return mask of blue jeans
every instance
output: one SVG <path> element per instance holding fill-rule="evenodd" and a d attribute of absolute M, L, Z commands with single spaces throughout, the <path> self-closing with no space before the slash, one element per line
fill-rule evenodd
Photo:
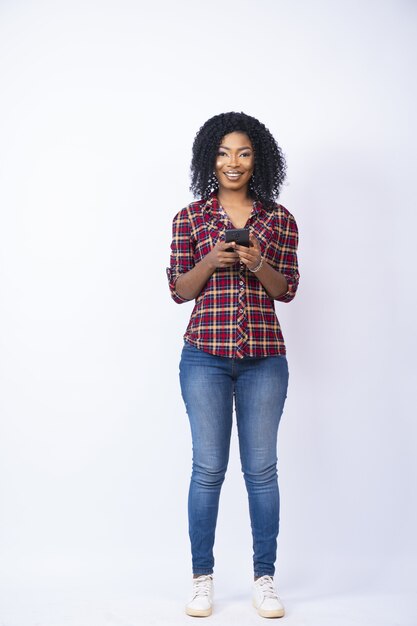
<path fill-rule="evenodd" d="M 193 461 L 188 503 L 189 532 L 191 543 L 193 574 L 213 574 L 214 561 L 213 551 L 220 493 L 228 464 L 234 398 L 241 464 L 248 495 L 253 543 L 253 563 L 255 576 L 274 575 L 279 525 L 279 493 L 277 475 L 277 432 L 287 393 L 288 377 L 288 367 L 286 356 L 251 357 L 236 359 L 216 356 L 205 352 L 185 342 L 180 360 L 180 379 L 182 395 L 190 422 L 193 448 Z"/>

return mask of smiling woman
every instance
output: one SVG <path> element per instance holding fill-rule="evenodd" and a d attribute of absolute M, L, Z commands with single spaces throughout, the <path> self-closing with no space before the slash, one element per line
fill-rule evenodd
<path fill-rule="evenodd" d="M 239 132 L 233 132 L 226 135 L 217 153 L 214 172 L 217 179 L 223 191 L 223 196 L 229 196 L 229 202 L 224 198 L 223 206 L 228 206 L 228 214 L 232 222 L 236 228 L 240 228 L 244 226 L 250 214 L 252 207 L 252 203 L 249 198 L 246 198 L 246 191 L 254 169 L 254 153 L 252 144 L 249 138 L 246 134 Z M 231 203 L 238 199 L 239 191 L 244 195 L 234 207 Z M 234 195 L 229 194 L 230 190 Z"/>
<path fill-rule="evenodd" d="M 243 138 L 240 146 L 234 144 L 233 148 L 249 146 L 253 156 L 253 173 L 249 180 L 247 191 L 249 196 L 259 200 L 267 207 L 273 206 L 278 195 L 286 174 L 286 166 L 284 157 L 280 148 L 271 133 L 260 121 L 243 113 L 231 113 L 219 114 L 210 119 L 201 127 L 194 140 L 191 168 L 191 189 L 196 196 L 207 198 L 211 192 L 219 188 L 219 183 L 215 170 L 216 159 L 221 156 L 218 152 L 223 152 L 231 157 L 231 153 L 225 148 L 232 148 L 225 136 L 236 131 Z M 231 166 L 230 169 L 239 169 Z"/>
<path fill-rule="evenodd" d="M 242 467 L 248 495 L 254 549 L 253 562 L 254 576 L 253 603 L 262 617 L 282 617 L 285 611 L 273 583 L 279 525 L 279 494 L 277 478 L 277 432 L 287 393 L 288 369 L 284 340 L 274 307 L 274 300 L 290 302 L 296 294 L 299 278 L 297 256 L 298 233 L 296 223 L 290 212 L 275 201 L 285 176 L 285 160 L 271 133 L 258 120 L 243 113 L 232 112 L 216 116 L 207 121 L 197 133 L 193 147 L 191 188 L 200 198 L 181 210 L 174 218 L 170 266 L 167 270 L 172 297 L 178 304 L 195 298 L 195 305 L 185 335 L 180 364 L 181 391 L 190 423 L 193 443 L 193 463 L 188 502 L 189 524 L 194 579 L 192 595 L 185 611 L 190 616 L 209 616 L 212 612 L 213 594 L 214 540 L 220 492 L 228 464 L 234 398 Z M 249 234 L 249 246 L 239 245 L 235 229 L 243 229 Z"/>
<path fill-rule="evenodd" d="M 240 184 L 238 185 L 231 188 L 236 189 L 248 184 L 253 172 L 254 160 L 253 147 L 248 137 L 244 133 L 234 132 L 225 136 L 224 141 L 224 145 L 219 146 L 215 167 L 215 173 L 218 180 L 222 178 L 222 184 L 226 185 L 227 181 Z M 245 142 L 251 145 L 238 145 Z"/>

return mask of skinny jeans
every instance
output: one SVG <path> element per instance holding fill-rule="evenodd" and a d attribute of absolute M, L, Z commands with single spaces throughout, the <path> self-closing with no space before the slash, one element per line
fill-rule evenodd
<path fill-rule="evenodd" d="M 213 551 L 220 493 L 228 465 L 233 412 L 235 408 L 241 466 L 247 491 L 253 543 L 253 567 L 255 576 L 274 575 L 279 527 L 280 504 L 277 471 L 277 440 L 278 428 L 287 395 L 288 377 L 288 366 L 286 357 L 282 355 L 261 357 L 230 358 L 217 356 L 203 351 L 186 342 L 182 350 L 180 364 L 180 379 L 181 391 L 189 420 L 192 438 L 192 470 L 188 499 L 188 516 L 193 574 L 213 574 L 214 556 Z"/>

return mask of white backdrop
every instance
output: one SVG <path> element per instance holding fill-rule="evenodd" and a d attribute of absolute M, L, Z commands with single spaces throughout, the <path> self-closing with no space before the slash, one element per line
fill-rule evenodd
<path fill-rule="evenodd" d="M 356 624 L 349 604 L 331 610 L 330 597 L 382 598 L 389 591 L 387 625 L 416 626 L 416 609 L 404 599 L 416 591 L 416 408 L 415 185 L 417 4 L 411 1 L 304 1 L 178 2 L 1 0 L 0 5 L 0 341 L 1 392 L 0 485 L 0 579 L 4 593 L 0 611 L 1 625 L 138 623 L 173 624 L 188 592 L 190 573 L 186 502 L 191 465 L 190 434 L 178 384 L 178 360 L 191 305 L 171 302 L 166 280 L 172 216 L 192 199 L 188 190 L 191 147 L 196 130 L 211 116 L 224 111 L 243 111 L 262 120 L 279 141 L 288 160 L 288 178 L 279 200 L 295 215 L 300 231 L 300 289 L 292 304 L 276 304 L 289 352 L 290 388 L 279 435 L 279 474 L 282 506 L 277 581 L 291 609 L 288 623 L 313 625 L 314 604 L 303 613 L 301 603 L 320 597 L 330 601 L 315 613 L 319 624 Z M 229 624 L 228 597 L 242 603 L 242 625 L 252 571 L 249 520 L 235 437 L 221 504 L 216 545 L 217 589 Z M 144 593 L 160 594 L 160 574 L 168 578 L 169 611 L 144 620 L 147 603 L 137 604 Z M 365 625 L 374 624 L 370 606 L 358 599 Z"/>

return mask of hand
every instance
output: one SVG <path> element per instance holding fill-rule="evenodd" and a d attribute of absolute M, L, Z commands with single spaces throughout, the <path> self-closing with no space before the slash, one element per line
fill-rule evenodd
<path fill-rule="evenodd" d="M 205 257 L 212 268 L 225 267 L 229 267 L 235 264 L 239 259 L 237 252 L 227 252 L 226 249 L 229 248 L 235 248 L 237 247 L 235 242 L 230 242 L 218 241 L 209 253 Z"/>
<path fill-rule="evenodd" d="M 258 241 L 255 236 L 251 233 L 249 236 L 249 241 L 250 245 L 249 248 L 245 246 L 236 245 L 236 250 L 240 260 L 242 262 L 247 266 L 249 270 L 256 268 L 259 264 L 261 260 L 261 250 L 260 245 Z"/>

